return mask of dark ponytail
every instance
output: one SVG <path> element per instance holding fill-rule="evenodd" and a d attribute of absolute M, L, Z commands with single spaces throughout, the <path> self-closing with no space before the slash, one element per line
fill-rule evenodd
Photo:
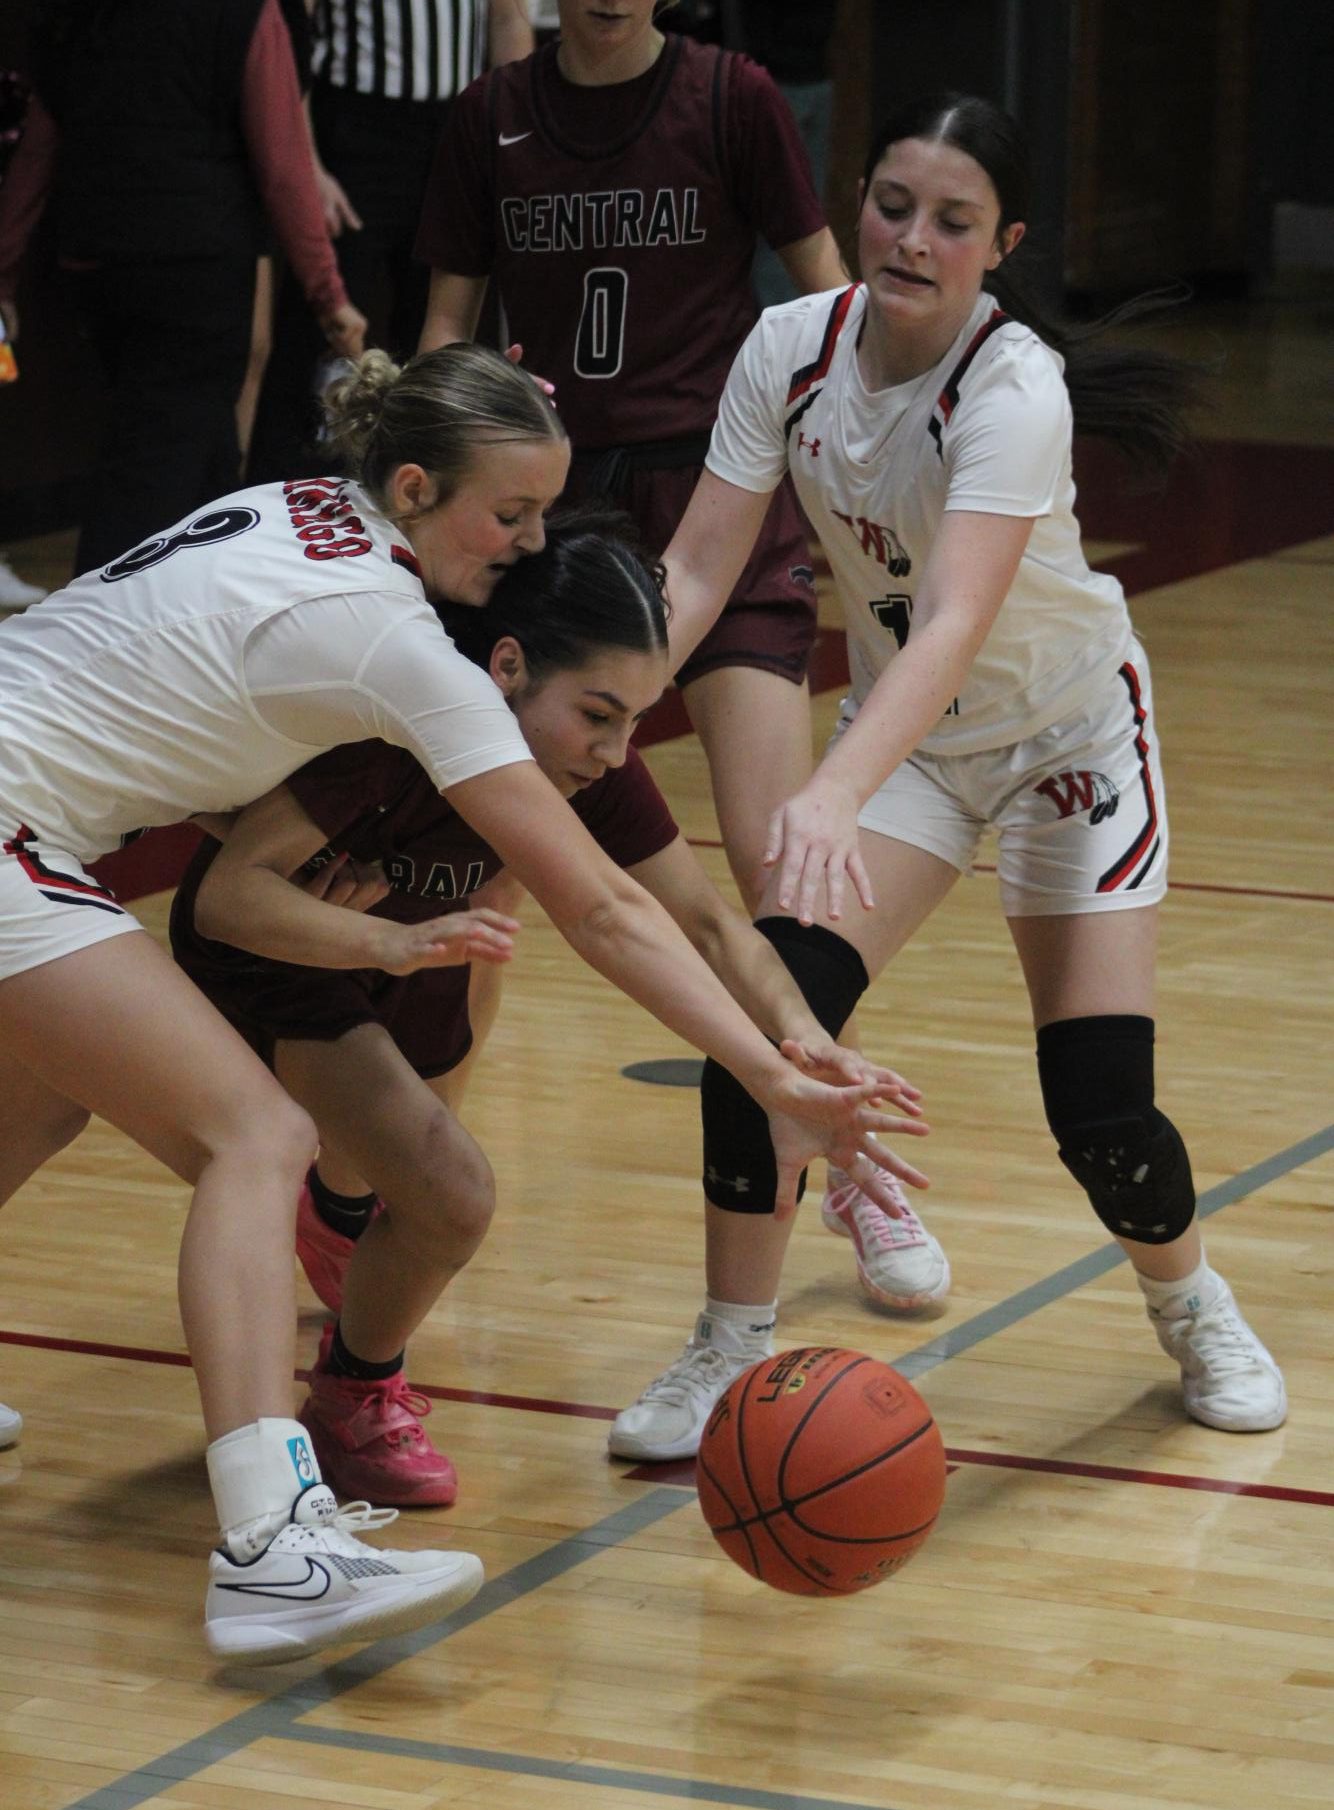
<path fill-rule="evenodd" d="M 546 544 L 540 553 L 520 558 L 500 579 L 485 607 L 444 606 L 439 612 L 446 629 L 465 656 L 485 667 L 498 640 L 510 635 L 522 647 L 530 678 L 539 683 L 555 672 L 575 669 L 608 648 L 655 654 L 667 648 L 667 615 L 662 564 L 648 560 L 635 544 L 632 522 L 623 513 L 593 505 L 555 512 L 546 524 Z"/>
<path fill-rule="evenodd" d="M 1036 298 L 1025 276 L 1025 241 L 1018 247 L 983 283 L 1006 313 L 1030 329 L 1063 358 L 1076 431 L 1109 440 L 1147 476 L 1162 476 L 1189 442 L 1188 417 L 1199 402 L 1199 368 L 1169 354 L 1102 340 L 1106 331 L 1163 310 L 1182 299 L 1179 290 L 1138 296 L 1089 325 L 1075 325 L 1053 314 Z M 863 173 L 868 188 L 877 165 L 891 145 L 908 138 L 947 143 L 968 155 L 989 175 L 1000 204 L 999 232 L 1029 216 L 1029 161 L 1026 140 L 1017 122 L 987 99 L 947 90 L 905 105 L 888 120 L 872 142 Z"/>

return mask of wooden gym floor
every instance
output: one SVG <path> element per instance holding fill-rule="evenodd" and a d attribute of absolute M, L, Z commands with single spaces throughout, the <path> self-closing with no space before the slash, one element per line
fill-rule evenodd
<path fill-rule="evenodd" d="M 1159 1094 L 1191 1145 L 1211 1256 L 1286 1369 L 1292 1417 L 1278 1433 L 1236 1438 L 1189 1423 L 1128 1275 L 1055 1158 L 1040 1112 L 1024 998 L 988 871 L 961 886 L 874 990 L 862 1014 L 866 1043 L 928 1090 L 930 1217 L 954 1262 L 955 1294 L 938 1319 L 893 1319 L 859 1298 L 846 1245 L 825 1235 L 809 1198 L 788 1261 L 779 1344 L 836 1343 L 872 1350 L 919 1380 L 955 1462 L 940 1526 L 905 1573 L 859 1599 L 815 1604 L 765 1591 L 714 1548 L 682 1471 L 634 1472 L 605 1458 L 605 1422 L 680 1346 L 700 1298 L 695 1095 L 624 1078 L 625 1065 L 686 1052 L 579 964 L 533 912 L 469 1118 L 497 1166 L 503 1201 L 493 1237 L 414 1342 L 409 1374 L 436 1402 L 430 1429 L 456 1458 L 464 1485 L 455 1510 L 403 1517 L 393 1537 L 422 1545 L 452 1540 L 483 1554 L 491 1581 L 467 1612 L 414 1637 L 281 1672 L 219 1674 L 199 1639 L 205 1555 L 213 1532 L 195 1395 L 175 1311 L 174 1266 L 185 1192 L 119 1137 L 97 1125 L 7 1206 L 0 1249 L 0 1396 L 26 1415 L 23 1445 L 0 1456 L 0 1804 L 7 1810 L 302 1810 L 319 1805 L 381 1810 L 671 1810 L 698 1803 L 753 1810 L 1296 1810 L 1334 1800 L 1334 1377 L 1329 1337 L 1334 1191 L 1328 1048 L 1334 876 L 1329 837 L 1334 448 L 1329 322 L 1310 306 L 1207 313 L 1173 342 L 1227 358 L 1208 446 L 1166 499 L 1130 499 L 1090 464 L 1082 512 L 1097 559 L 1123 577 L 1154 666 L 1175 841 L 1159 1006 Z M 711 871 L 724 878 L 701 754 L 665 709 L 650 759 Z M 59 582 L 65 542 L 14 548 L 24 574 Z M 821 647 L 818 730 L 827 730 L 837 695 L 837 636 Z M 320 1319 L 303 1293 L 302 1351 L 313 1357 Z M 160 929 L 164 896 L 142 906 Z"/>

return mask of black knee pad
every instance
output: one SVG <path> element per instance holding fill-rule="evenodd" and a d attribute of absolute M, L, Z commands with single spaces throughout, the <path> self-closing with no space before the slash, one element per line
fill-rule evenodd
<path fill-rule="evenodd" d="M 777 1171 L 765 1112 L 727 1070 L 709 1058 L 705 1063 L 701 1085 L 705 1198 L 714 1206 L 741 1213 L 773 1213 Z M 860 955 L 847 941 L 821 926 L 801 926 L 795 919 L 775 916 L 758 921 L 755 928 L 773 944 L 817 1019 L 832 1036 L 840 1032 L 870 981 Z"/>
<path fill-rule="evenodd" d="M 1086 1192 L 1097 1216 L 1114 1235 L 1149 1244 L 1165 1244 L 1183 1235 L 1195 1215 L 1195 1194 L 1188 1155 L 1176 1127 L 1154 1106 L 1153 1019 L 1128 1013 L 1061 1021 L 1040 1028 L 1037 1040 L 1038 1068 L 1045 1110 L 1062 1162 Z"/>

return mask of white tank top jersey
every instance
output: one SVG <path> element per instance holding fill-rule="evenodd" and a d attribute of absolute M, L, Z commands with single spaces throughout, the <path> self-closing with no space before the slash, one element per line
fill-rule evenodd
<path fill-rule="evenodd" d="M 941 363 L 911 383 L 868 393 L 854 356 L 867 301 L 859 285 L 768 309 L 741 348 L 724 391 L 707 461 L 710 471 L 743 489 L 767 493 L 788 469 L 827 555 L 847 625 L 853 698 L 861 702 L 925 615 L 916 611 L 916 592 L 944 511 L 959 510 L 1034 518 L 1033 531 L 1010 590 L 953 706 L 920 745 L 932 754 L 961 754 L 1014 744 L 1072 713 L 1125 658 L 1133 634 L 1123 593 L 1114 578 L 1090 571 L 1082 554 L 1071 465 L 1072 416 L 1060 358 L 1030 330 L 1008 319 L 985 293 Z"/>
<path fill-rule="evenodd" d="M 0 834 L 26 827 L 37 839 L 86 861 L 117 847 L 135 831 L 249 803 L 325 748 L 375 736 L 412 752 L 440 789 L 531 756 L 512 714 L 488 675 L 458 652 L 426 600 L 411 546 L 356 485 L 332 478 L 264 485 L 226 497 L 0 626 Z"/>

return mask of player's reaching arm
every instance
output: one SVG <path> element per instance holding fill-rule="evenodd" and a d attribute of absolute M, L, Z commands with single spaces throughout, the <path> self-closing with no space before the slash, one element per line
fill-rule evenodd
<path fill-rule="evenodd" d="M 724 1066 L 769 1114 L 778 1159 L 780 1212 L 795 1211 L 797 1178 L 806 1161 L 821 1151 L 846 1168 L 839 1151 L 847 1152 L 869 1192 L 876 1190 L 875 1169 L 889 1154 L 875 1142 L 874 1131 L 894 1131 L 901 1126 L 868 1103 L 891 1090 L 872 1081 L 855 1088 L 832 1088 L 799 1072 L 802 1054 L 795 1043 L 776 1053 L 691 947 L 665 910 L 604 854 L 535 766 L 523 764 L 485 773 L 447 789 L 449 801 L 545 909 L 560 932 L 582 958 L 669 1027 Z"/>
<path fill-rule="evenodd" d="M 669 628 L 671 669 L 677 672 L 716 621 L 747 563 L 767 514 L 772 492 L 745 490 L 705 469 L 699 478 L 686 511 L 664 555 L 667 593 L 672 611 Z"/>
<path fill-rule="evenodd" d="M 321 896 L 289 881 L 326 845 L 326 834 L 307 814 L 288 786 L 278 786 L 240 812 L 229 826 L 226 839 L 200 883 L 193 918 L 200 934 L 270 959 L 329 969 L 377 968 L 400 976 L 423 968 L 458 965 L 477 960 L 502 963 L 511 957 L 518 923 L 491 910 L 454 913 L 423 923 L 401 923 L 332 901 L 341 891 Z M 361 893 L 356 904 L 369 904 L 373 899 Z"/>
<path fill-rule="evenodd" d="M 885 1097 L 914 1118 L 919 1118 L 921 1092 L 892 1071 L 870 1063 L 860 1051 L 843 1048 L 815 1017 L 773 944 L 718 892 L 684 838 L 679 836 L 661 850 L 626 870 L 667 912 L 754 1023 L 775 1042 L 799 1046 L 805 1055 L 805 1071 L 842 1084 L 873 1080 L 886 1087 Z M 903 1128 L 922 1134 L 924 1125 Z"/>

